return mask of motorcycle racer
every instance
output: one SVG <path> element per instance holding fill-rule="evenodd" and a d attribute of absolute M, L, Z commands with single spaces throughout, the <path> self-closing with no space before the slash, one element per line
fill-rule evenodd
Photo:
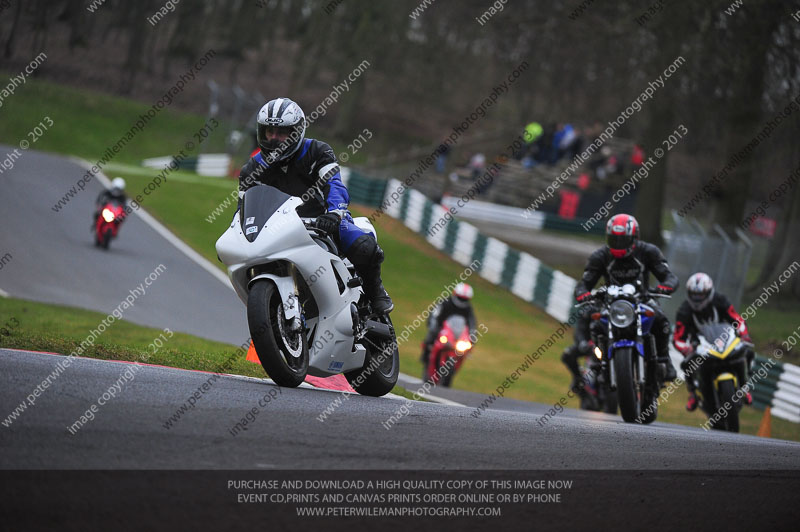
<path fill-rule="evenodd" d="M 127 203 L 127 197 L 124 191 L 126 185 L 125 180 L 121 177 L 115 177 L 111 182 L 111 189 L 104 189 L 98 196 L 95 203 L 96 208 L 92 220 L 91 229 L 94 229 L 95 224 L 104 206 L 110 202 L 115 202 L 125 206 Z"/>
<path fill-rule="evenodd" d="M 461 282 L 455 286 L 449 298 L 438 304 L 431 314 L 428 321 L 428 332 L 422 344 L 422 353 L 420 359 L 424 367 L 427 367 L 432 347 L 444 323 L 452 315 L 462 315 L 466 320 L 469 328 L 470 338 L 475 338 L 477 325 L 475 315 L 470 301 L 475 293 L 469 284 Z"/>
<path fill-rule="evenodd" d="M 698 323 L 710 321 L 715 322 L 727 321 L 735 327 L 737 335 L 745 342 L 753 344 L 744 320 L 736 311 L 728 298 L 722 294 L 715 291 L 713 281 L 710 276 L 702 272 L 697 272 L 689 278 L 686 285 L 687 291 L 687 298 L 678 309 L 676 316 L 673 344 L 678 351 L 685 357 L 682 367 L 686 373 L 686 381 L 689 394 L 686 406 L 687 411 L 694 411 L 698 405 L 698 399 L 692 377 L 691 367 L 688 363 L 694 353 L 695 347 L 692 342 L 696 339 L 698 331 Z M 748 370 L 750 370 L 754 356 L 753 349 L 747 351 Z M 746 392 L 746 404 L 752 404 L 752 393 Z"/>
<path fill-rule="evenodd" d="M 661 250 L 655 245 L 639 240 L 639 224 L 633 216 L 626 214 L 617 214 L 610 218 L 606 227 L 606 235 L 607 245 L 595 251 L 589 258 L 582 276 L 575 289 L 575 297 L 578 302 L 583 302 L 591 297 L 591 291 L 600 279 L 604 278 L 607 285 L 639 284 L 643 290 L 665 294 L 671 294 L 677 286 L 678 278 L 671 270 Z M 670 325 L 667 317 L 655 301 L 647 302 L 656 311 L 652 331 L 655 340 L 658 362 L 664 364 L 666 369 L 665 380 L 671 381 L 678 377 L 669 357 L 669 347 Z M 654 289 L 649 289 L 649 274 L 653 274 L 659 283 Z"/>
<path fill-rule="evenodd" d="M 246 190 L 258 184 L 270 185 L 290 195 L 300 197 L 306 201 L 296 209 L 300 217 L 316 217 L 316 227 L 332 235 L 343 255 L 349 259 L 364 282 L 364 289 L 376 314 L 387 314 L 393 310 L 393 304 L 381 281 L 381 264 L 384 259 L 384 253 L 371 233 L 356 226 L 348 210 L 349 194 L 341 179 L 339 164 L 332 148 L 324 142 L 305 137 L 306 119 L 301 107 L 289 98 L 277 98 L 266 103 L 258 112 L 256 137 L 259 151 L 242 167 L 239 178 L 239 192 L 240 204 Z"/>

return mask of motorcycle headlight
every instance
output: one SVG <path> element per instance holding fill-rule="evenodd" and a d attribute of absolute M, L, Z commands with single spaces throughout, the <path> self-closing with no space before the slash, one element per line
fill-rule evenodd
<path fill-rule="evenodd" d="M 462 353 L 463 353 L 469 350 L 472 346 L 471 342 L 466 340 L 459 340 L 456 344 L 456 348 L 457 352 Z"/>
<path fill-rule="evenodd" d="M 448 342 L 448 337 L 445 335 L 441 335 L 439 338 L 440 343 L 445 344 L 449 343 Z"/>
<path fill-rule="evenodd" d="M 609 315 L 611 323 L 616 327 L 621 328 L 627 327 L 633 322 L 635 315 L 635 311 L 633 305 L 629 302 L 623 300 L 619 300 L 612 303 L 609 308 Z"/>
<path fill-rule="evenodd" d="M 105 221 L 110 223 L 110 222 L 114 221 L 115 217 L 114 213 L 109 209 L 105 208 L 102 212 L 102 216 Z"/>

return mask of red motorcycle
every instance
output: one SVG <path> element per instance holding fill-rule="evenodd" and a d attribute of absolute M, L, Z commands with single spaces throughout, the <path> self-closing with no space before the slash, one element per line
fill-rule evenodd
<path fill-rule="evenodd" d="M 423 380 L 446 387 L 450 387 L 455 374 L 469 354 L 473 347 L 467 322 L 463 316 L 455 315 L 446 320 L 431 350 L 428 366 L 424 369 Z"/>
<path fill-rule="evenodd" d="M 123 204 L 115 202 L 108 202 L 102 208 L 96 220 L 95 227 L 95 245 L 104 249 L 108 249 L 111 239 L 116 238 L 121 224 L 125 216 Z"/>

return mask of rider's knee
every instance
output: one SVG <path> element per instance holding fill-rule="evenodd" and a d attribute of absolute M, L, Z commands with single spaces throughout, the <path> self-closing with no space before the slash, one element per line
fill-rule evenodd
<path fill-rule="evenodd" d="M 376 239 L 371 235 L 362 235 L 357 238 L 350 247 L 347 254 L 350 261 L 356 266 L 363 266 L 382 263 L 384 259 L 384 252 L 377 243 Z"/>

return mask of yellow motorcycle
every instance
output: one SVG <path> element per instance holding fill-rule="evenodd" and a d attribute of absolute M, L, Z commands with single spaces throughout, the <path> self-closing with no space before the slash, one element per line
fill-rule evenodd
<path fill-rule="evenodd" d="M 709 322 L 696 324 L 699 332 L 694 356 L 685 362 L 687 366 L 697 368 L 691 373 L 696 389 L 701 408 L 709 416 L 708 428 L 733 432 L 739 432 L 739 413 L 744 403 L 747 390 L 742 389 L 747 380 L 749 359 L 748 352 L 752 349 L 752 345 L 741 340 L 737 335 L 734 327 L 726 323 Z"/>

